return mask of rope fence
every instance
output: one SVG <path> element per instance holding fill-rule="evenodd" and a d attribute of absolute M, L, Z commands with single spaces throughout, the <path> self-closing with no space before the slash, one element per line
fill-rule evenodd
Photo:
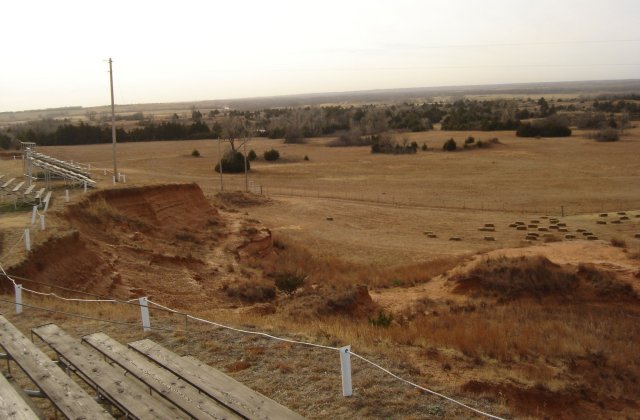
<path fill-rule="evenodd" d="M 3 276 L 11 282 L 15 291 L 15 300 L 0 298 L 0 302 L 15 303 L 17 315 L 22 313 L 23 307 L 31 309 L 73 317 L 131 327 L 140 327 L 140 323 L 135 323 L 105 319 L 76 313 L 46 308 L 22 302 L 22 291 L 39 296 L 57 299 L 67 302 L 103 303 L 124 304 L 140 307 L 143 331 L 188 332 L 186 328 L 184 330 L 151 326 L 151 320 L 149 314 L 150 305 L 161 311 L 185 316 L 185 320 L 190 320 L 243 334 L 247 334 L 298 345 L 339 352 L 340 356 L 342 383 L 342 392 L 345 397 L 352 395 L 351 362 L 351 355 L 356 358 L 406 384 L 443 399 L 488 418 L 503 420 L 502 418 L 472 407 L 457 400 L 405 379 L 363 356 L 351 351 L 351 346 L 336 347 L 286 338 L 259 331 L 255 331 L 234 327 L 188 314 L 163 305 L 143 297 L 127 300 L 122 300 L 114 298 L 86 299 L 64 297 L 52 292 L 45 293 L 22 287 L 15 279 L 52 287 L 61 287 L 23 278 L 13 277 L 7 274 L 0 264 L 0 270 Z M 66 291 L 93 296 L 97 296 L 80 291 L 62 287 Z"/>

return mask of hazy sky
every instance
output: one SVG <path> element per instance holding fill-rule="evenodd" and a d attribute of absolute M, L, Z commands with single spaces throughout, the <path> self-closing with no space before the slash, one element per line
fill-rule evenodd
<path fill-rule="evenodd" d="M 640 78 L 640 0 L 463 0 L 413 1 L 409 0 L 239 1 L 132 1 L 4 0 L 0 12 L 0 111 L 81 105 L 88 106 L 109 104 L 108 58 L 113 56 L 116 103 L 169 102 L 346 90 L 497 83 Z"/>

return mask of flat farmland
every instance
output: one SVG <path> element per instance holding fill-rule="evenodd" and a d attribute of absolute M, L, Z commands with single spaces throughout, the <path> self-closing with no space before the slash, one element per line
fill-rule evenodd
<path fill-rule="evenodd" d="M 248 178 L 253 187 L 271 198 L 269 205 L 247 209 L 251 216 L 259 219 L 276 232 L 313 246 L 320 254 L 344 257 L 362 262 L 384 264 L 413 262 L 444 255 L 471 253 L 490 249 L 523 245 L 524 234 L 507 226 L 516 221 L 528 221 L 545 215 L 560 217 L 564 210 L 565 220 L 572 229 L 585 228 L 607 240 L 614 236 L 632 240 L 638 224 L 596 225 L 597 213 L 640 209 L 640 128 L 626 130 L 621 140 L 613 143 L 599 143 L 588 138 L 588 133 L 579 131 L 567 139 L 522 139 L 509 132 L 434 132 L 398 134 L 397 139 L 427 145 L 428 150 L 412 155 L 373 155 L 368 147 L 327 147 L 328 139 L 310 139 L 304 144 L 283 144 L 282 140 L 251 138 L 246 150 L 254 149 L 260 158 L 252 163 Z M 220 191 L 220 178 L 213 168 L 218 159 L 218 142 L 214 140 L 126 143 L 117 145 L 119 170 L 126 174 L 128 185 L 174 182 L 197 182 L 209 197 Z M 102 168 L 111 169 L 111 144 L 86 146 L 42 147 L 40 151 L 62 158 L 91 164 L 95 175 L 104 188 L 111 183 L 111 175 L 103 176 Z M 223 175 L 225 190 L 245 190 L 245 175 Z M 468 135 L 484 142 L 496 137 L 499 143 L 483 148 L 461 149 Z M 261 158 L 263 152 L 273 147 L 281 153 L 281 159 L 273 164 Z M 442 152 L 443 141 L 453 137 L 462 151 Z M 497 231 L 488 233 L 477 230 L 488 223 L 494 224 Z M 199 150 L 201 158 L 191 157 L 192 150 Z M 425 232 L 433 232 L 438 238 L 426 238 Z M 496 241 L 486 241 L 484 236 L 493 236 Z M 450 237 L 460 237 L 461 241 L 450 241 Z M 223 142 L 222 151 L 229 146 Z"/>

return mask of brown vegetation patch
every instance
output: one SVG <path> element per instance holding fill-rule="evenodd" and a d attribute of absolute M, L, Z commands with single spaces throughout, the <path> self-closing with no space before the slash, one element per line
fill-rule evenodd
<path fill-rule="evenodd" d="M 558 265 L 541 256 L 531 257 L 522 256 L 513 258 L 503 257 L 485 259 L 467 273 L 457 276 L 453 279 L 457 284 L 454 293 L 471 293 L 484 296 L 489 295 L 500 298 L 513 299 L 524 297 L 540 297 L 553 294 L 561 294 L 568 293 L 573 289 L 576 277 Z"/>
<path fill-rule="evenodd" d="M 637 404 L 628 398 L 607 398 L 603 401 L 594 396 L 592 392 L 585 388 L 572 390 L 558 391 L 552 391 L 541 384 L 531 387 L 519 387 L 512 384 L 496 384 L 472 380 L 466 383 L 461 387 L 464 392 L 481 395 L 508 405 L 516 415 L 527 416 L 533 415 L 538 418 L 549 418 L 566 419 L 583 418 L 589 413 L 595 416 L 602 408 L 617 412 L 623 408 L 634 409 L 638 408 Z"/>

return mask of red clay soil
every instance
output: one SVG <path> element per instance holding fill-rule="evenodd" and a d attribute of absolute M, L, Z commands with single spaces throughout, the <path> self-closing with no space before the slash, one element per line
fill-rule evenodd
<path fill-rule="evenodd" d="M 10 269 L 10 273 L 49 284 L 53 284 L 88 292 L 128 299 L 145 295 L 176 308 L 192 309 L 209 306 L 214 302 L 220 303 L 220 290 L 223 284 L 241 276 L 234 268 L 239 257 L 239 248 L 245 254 L 255 251 L 262 253 L 268 252 L 271 245 L 271 234 L 255 222 L 242 219 L 237 213 L 219 211 L 210 204 L 197 184 L 181 184 L 97 191 L 79 203 L 68 207 L 60 217 L 68 222 L 70 229 L 66 234 L 51 239 L 33 250 L 26 261 Z M 25 287 L 40 287 L 25 281 Z"/>

